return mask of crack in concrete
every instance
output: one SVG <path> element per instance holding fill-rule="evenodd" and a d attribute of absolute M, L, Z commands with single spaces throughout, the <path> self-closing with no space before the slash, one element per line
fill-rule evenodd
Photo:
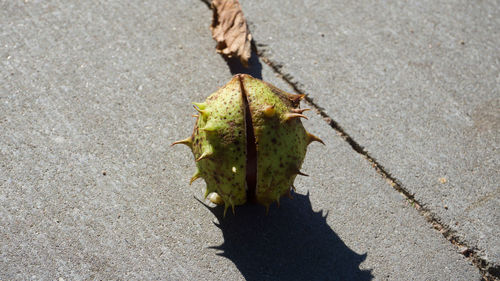
<path fill-rule="evenodd" d="M 418 201 L 413 194 L 403 187 L 402 183 L 393 176 L 372 156 L 356 141 L 352 138 L 340 124 L 329 116 L 324 109 L 314 102 L 300 87 L 299 82 L 294 82 L 293 76 L 282 72 L 283 65 L 270 60 L 265 54 L 265 51 L 258 50 L 257 46 L 266 46 L 261 44 L 257 44 L 253 38 L 251 44 L 253 53 L 257 55 L 261 60 L 273 70 L 273 72 L 292 88 L 296 93 L 305 95 L 305 101 L 315 112 L 321 116 L 326 123 L 336 131 L 338 135 L 344 139 L 351 147 L 355 151 L 366 159 L 376 171 L 380 175 L 398 192 L 405 197 L 405 198 L 433 227 L 436 230 L 443 235 L 443 237 L 456 246 L 458 251 L 478 268 L 482 276 L 482 280 L 487 281 L 500 280 L 500 265 L 495 265 L 480 257 L 478 253 L 480 250 L 476 247 L 471 247 L 457 235 L 457 232 L 451 229 L 447 224 L 442 222 L 440 218 L 428 208 Z M 211 4 L 209 0 L 200 0 L 210 9 L 211 9 Z"/>
<path fill-rule="evenodd" d="M 252 40 L 252 49 L 257 56 L 265 63 L 286 83 L 298 94 L 304 94 L 306 103 L 316 111 L 323 119 L 331 127 L 350 145 L 352 149 L 363 156 L 371 165 L 376 171 L 380 175 L 397 191 L 404 196 L 409 203 L 439 232 L 449 241 L 458 248 L 459 252 L 471 261 L 480 271 L 484 281 L 496 280 L 500 280 L 500 265 L 495 265 L 490 263 L 478 255 L 479 248 L 470 246 L 458 236 L 456 231 L 452 230 L 447 224 L 443 223 L 439 217 L 428 208 L 419 202 L 408 190 L 404 188 L 400 181 L 394 177 L 372 156 L 357 142 L 352 138 L 340 124 L 329 116 L 324 109 L 314 102 L 300 87 L 298 83 L 293 81 L 293 76 L 282 72 L 282 65 L 275 62 L 266 57 L 265 52 L 258 49 L 256 41 Z"/>

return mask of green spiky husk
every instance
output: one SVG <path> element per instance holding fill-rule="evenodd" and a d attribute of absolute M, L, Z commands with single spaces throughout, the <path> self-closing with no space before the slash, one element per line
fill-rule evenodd
<path fill-rule="evenodd" d="M 273 86 L 252 77 L 244 77 L 244 85 L 250 108 L 257 147 L 257 184 L 256 193 L 257 201 L 265 206 L 270 204 L 288 193 L 302 164 L 305 157 L 307 146 L 307 133 L 299 118 L 287 119 L 286 115 L 293 108 L 297 108 L 300 96 L 288 94 Z M 265 109 L 272 107 L 275 114 L 266 114 Z"/>
<path fill-rule="evenodd" d="M 246 202 L 245 181 L 246 144 L 243 106 L 241 94 L 238 81 L 229 83 L 218 91 L 207 98 L 203 104 L 198 104 L 199 114 L 193 135 L 193 145 L 192 149 L 200 176 L 205 180 L 207 187 L 205 196 L 212 192 L 218 193 L 222 198 L 226 206 L 240 205 Z M 198 160 L 203 154 L 207 155 L 204 159 Z"/>
<path fill-rule="evenodd" d="M 197 171 L 191 180 L 202 177 L 207 185 L 205 197 L 212 192 L 217 193 L 224 203 L 225 209 L 246 203 L 249 195 L 257 202 L 267 207 L 281 197 L 288 194 L 304 160 L 308 144 L 313 141 L 323 141 L 305 131 L 299 117 L 305 118 L 298 106 L 303 95 L 288 94 L 269 84 L 248 75 L 240 74 L 233 77 L 231 81 L 209 97 L 202 103 L 193 103 L 199 112 L 192 137 L 175 143 L 182 143 L 190 146 L 196 161 Z M 256 154 L 256 181 L 254 193 L 249 192 L 247 173 L 247 165 L 252 165 L 247 160 L 247 130 L 254 133 Z M 251 122 L 251 128 L 247 128 L 246 121 Z"/>

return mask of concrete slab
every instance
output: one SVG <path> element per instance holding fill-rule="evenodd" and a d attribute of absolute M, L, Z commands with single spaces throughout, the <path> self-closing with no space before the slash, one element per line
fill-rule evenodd
<path fill-rule="evenodd" d="M 394 177 L 421 203 L 431 210 L 443 224 L 448 225 L 462 241 L 477 249 L 481 257 L 490 262 L 497 272 L 500 267 L 500 161 L 498 150 L 500 141 L 500 7 L 497 1 L 483 1 L 479 3 L 464 1 L 394 1 L 390 2 L 370 1 L 269 1 L 263 2 L 241 1 L 254 38 L 269 59 L 282 65 L 282 72 L 290 75 L 311 98 Z"/>
<path fill-rule="evenodd" d="M 221 220 L 221 209 L 207 209 L 192 197 L 201 197 L 202 182 L 187 183 L 195 166 L 187 148 L 169 146 L 171 142 L 190 134 L 193 122 L 190 102 L 202 100 L 230 79 L 231 74 L 224 60 L 215 54 L 207 25 L 212 13 L 197 1 L 178 1 L 173 6 L 161 1 L 102 3 L 52 1 L 42 2 L 3 3 L 1 11 L 0 122 L 0 263 L 0 279 L 65 279 L 263 280 L 284 279 L 291 280 L 332 280 L 359 279 L 480 280 L 479 272 L 447 241 L 430 228 L 423 218 L 381 179 L 361 156 L 357 154 L 321 120 L 312 112 L 305 126 L 326 140 L 327 146 L 312 145 L 304 166 L 311 177 L 298 179 L 295 200 L 283 200 L 281 208 L 272 207 L 269 217 L 264 215 L 264 209 L 251 206 L 238 208 L 236 217 L 230 215 Z M 266 66 L 255 71 L 269 81 L 283 88 L 283 83 Z M 217 256 L 221 251 L 213 248 L 220 246 L 225 257 Z M 326 218 L 319 214 L 320 209 L 329 214 Z"/>

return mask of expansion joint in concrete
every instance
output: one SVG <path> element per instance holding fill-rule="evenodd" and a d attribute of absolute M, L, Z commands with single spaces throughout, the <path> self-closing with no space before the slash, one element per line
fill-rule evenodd
<path fill-rule="evenodd" d="M 348 143 L 354 151 L 363 156 L 377 172 L 380 175 L 416 209 L 429 223 L 449 241 L 458 248 L 458 251 L 472 262 L 480 271 L 485 281 L 496 280 L 500 280 L 500 265 L 493 265 L 478 255 L 478 248 L 470 246 L 457 235 L 456 231 L 453 230 L 446 224 L 434 213 L 417 200 L 414 195 L 410 192 L 377 161 L 365 148 L 352 138 L 343 127 L 326 113 L 324 109 L 314 102 L 312 98 L 305 93 L 300 87 L 300 85 L 293 77 L 293 76 L 282 71 L 282 65 L 271 60 L 265 55 L 265 51 L 259 50 L 258 46 L 265 46 L 257 44 L 254 39 L 252 42 L 252 51 L 267 65 L 287 84 L 297 93 L 306 95 L 305 101 L 315 112 L 321 116 L 326 123 L 336 131 L 338 135 Z"/>
<path fill-rule="evenodd" d="M 402 183 L 393 176 L 361 145 L 351 137 L 343 127 L 326 113 L 324 109 L 314 102 L 312 98 L 305 93 L 301 88 L 300 84 L 293 78 L 293 76 L 282 71 L 283 65 L 272 60 L 267 57 L 264 50 L 258 48 L 266 45 L 259 44 L 253 39 L 251 43 L 253 54 L 257 55 L 259 59 L 271 68 L 276 75 L 292 88 L 294 92 L 306 95 L 305 102 L 322 117 L 325 122 L 336 131 L 336 133 L 350 145 L 352 149 L 365 158 L 376 171 L 381 176 L 386 180 L 391 187 L 402 195 L 408 202 L 412 206 L 431 224 L 433 228 L 443 235 L 443 237 L 456 246 L 458 251 L 472 262 L 480 271 L 485 281 L 496 280 L 500 280 L 500 265 L 492 264 L 479 256 L 477 247 L 471 246 L 461 239 L 457 233 L 446 224 L 434 213 L 428 208 L 417 200 L 414 195 L 405 188 Z M 211 9 L 211 0 L 200 0 L 210 9 Z"/>

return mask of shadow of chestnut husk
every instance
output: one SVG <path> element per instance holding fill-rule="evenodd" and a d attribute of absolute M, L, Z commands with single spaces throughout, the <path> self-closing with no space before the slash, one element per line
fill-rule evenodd
<path fill-rule="evenodd" d="M 248 68 L 244 67 L 241 63 L 238 58 L 228 58 L 224 56 L 223 57 L 227 64 L 232 75 L 241 74 L 248 74 L 254 77 L 262 80 L 262 65 L 257 54 L 252 50 L 251 56 L 248 62 Z"/>
<path fill-rule="evenodd" d="M 360 255 L 351 250 L 336 234 L 326 222 L 326 215 L 321 212 L 314 212 L 308 195 L 294 194 L 292 200 L 283 198 L 279 209 L 274 203 L 266 217 L 265 208 L 259 205 L 246 205 L 237 207 L 235 216 L 230 209 L 223 219 L 223 207 L 209 208 L 216 217 L 220 223 L 214 223 L 222 232 L 225 241 L 222 245 L 210 248 L 220 250 L 217 254 L 231 260 L 247 280 L 372 280 L 371 270 L 360 270 L 358 265 L 366 259 L 366 254 Z"/>

